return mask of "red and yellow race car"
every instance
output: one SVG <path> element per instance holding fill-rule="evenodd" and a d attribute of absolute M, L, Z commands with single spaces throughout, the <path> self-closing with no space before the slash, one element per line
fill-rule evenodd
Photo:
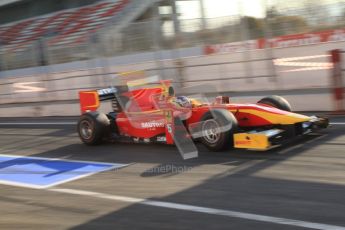
<path fill-rule="evenodd" d="M 213 102 L 203 103 L 197 100 L 182 96 L 175 96 L 174 90 L 169 81 L 162 81 L 157 85 L 133 90 L 129 90 L 127 86 L 117 86 L 91 91 L 83 91 L 79 93 L 81 110 L 81 115 L 78 125 L 79 136 L 84 143 L 90 145 L 98 144 L 105 140 L 120 141 L 138 143 L 163 143 L 171 145 L 175 144 L 178 148 L 186 153 L 185 158 L 189 158 L 195 156 L 194 142 L 199 141 L 212 151 L 220 151 L 230 147 L 246 149 L 266 150 L 284 143 L 294 138 L 328 126 L 328 119 L 312 116 L 307 116 L 291 112 L 291 106 L 285 99 L 279 96 L 273 96 L 265 97 L 255 104 L 236 104 L 230 102 L 229 97 L 221 96 L 215 98 Z M 101 101 L 112 101 L 113 111 L 107 114 L 97 112 Z"/>

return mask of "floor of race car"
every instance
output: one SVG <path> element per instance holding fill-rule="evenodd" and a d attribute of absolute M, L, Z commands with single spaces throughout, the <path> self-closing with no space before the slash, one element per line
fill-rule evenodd
<path fill-rule="evenodd" d="M 175 147 L 160 145 L 109 144 L 93 147 L 82 145 L 75 131 L 75 120 L 70 118 L 24 119 L 0 119 L 0 229 L 245 229 L 345 229 L 345 118 L 338 117 L 331 120 L 333 126 L 320 134 L 308 136 L 291 145 L 278 148 L 265 152 L 239 150 L 217 153 L 210 153 L 200 145 L 198 159 L 183 161 Z"/>

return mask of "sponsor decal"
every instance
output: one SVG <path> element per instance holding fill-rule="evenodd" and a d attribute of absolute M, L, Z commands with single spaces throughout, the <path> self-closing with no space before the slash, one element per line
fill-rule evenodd
<path fill-rule="evenodd" d="M 222 44 L 206 45 L 204 48 L 204 53 L 207 54 L 228 53 L 239 52 L 248 50 L 263 49 L 267 47 L 274 48 L 285 48 L 299 46 L 317 44 L 328 42 L 334 42 L 345 41 L 345 29 L 338 29 L 336 30 L 332 30 L 310 33 L 294 34 L 276 37 L 268 39 L 263 38 L 255 40 L 249 40 L 241 42 L 235 42 Z"/>
<path fill-rule="evenodd" d="M 283 72 L 290 72 L 303 71 L 312 70 L 329 69 L 333 68 L 333 63 L 329 62 L 312 62 L 309 60 L 327 57 L 330 55 L 314 55 L 312 56 L 304 56 L 285 58 L 275 59 L 273 63 L 277 66 L 296 67 L 298 68 L 296 68 L 282 71 Z"/>
<path fill-rule="evenodd" d="M 172 122 L 172 111 L 166 111 L 165 113 L 167 122 Z"/>
<path fill-rule="evenodd" d="M 150 143 L 151 142 L 149 138 L 145 138 L 142 140 L 146 143 Z"/>
<path fill-rule="evenodd" d="M 164 136 L 159 136 L 158 138 L 157 136 L 157 141 L 160 142 L 166 142 L 166 137 Z"/>
<path fill-rule="evenodd" d="M 237 141 L 236 140 L 235 145 L 247 145 L 251 144 L 251 141 L 249 140 L 245 140 L 241 141 Z"/>
<path fill-rule="evenodd" d="M 126 164 L 93 162 L 89 161 L 88 162 L 62 159 L 56 159 L 38 157 L 16 156 L 4 155 L 0 155 L 0 183 L 10 185 L 21 186 L 31 188 L 42 189 L 75 180 L 94 174 L 110 170 L 116 170 L 126 166 Z"/>
<path fill-rule="evenodd" d="M 23 82 L 21 83 L 15 83 L 13 84 L 14 92 L 17 93 L 22 93 L 37 92 L 41 92 L 46 90 L 45 88 L 37 86 L 37 85 L 43 84 L 40 82 Z M 35 84 L 36 86 L 34 86 Z"/>
<path fill-rule="evenodd" d="M 172 129 L 172 125 L 171 124 L 167 124 L 167 127 L 168 133 L 172 133 L 174 131 Z"/>
<path fill-rule="evenodd" d="M 103 95 L 107 95 L 116 93 L 117 91 L 115 88 L 111 87 L 112 88 L 108 88 L 97 90 L 98 95 L 102 96 Z"/>
<path fill-rule="evenodd" d="M 257 49 L 257 41 L 255 40 L 250 40 L 248 41 L 240 42 L 236 42 L 221 44 L 211 45 L 207 45 L 204 50 L 205 54 L 222 53 L 242 52 L 248 50 L 252 50 Z"/>
<path fill-rule="evenodd" d="M 161 128 L 165 126 L 165 123 L 157 121 L 153 121 L 151 122 L 145 122 L 141 123 L 141 127 L 144 128 Z"/>

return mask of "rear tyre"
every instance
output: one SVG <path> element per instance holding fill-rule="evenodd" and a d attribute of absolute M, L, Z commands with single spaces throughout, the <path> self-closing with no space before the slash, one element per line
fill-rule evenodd
<path fill-rule="evenodd" d="M 79 136 L 83 143 L 84 143 L 88 145 L 96 145 L 101 143 L 108 132 L 110 127 L 110 122 L 108 118 L 105 114 L 97 112 L 89 112 L 91 113 L 86 113 L 81 116 L 78 123 L 78 132 Z"/>
<path fill-rule="evenodd" d="M 203 117 L 201 127 L 202 136 L 200 140 L 208 149 L 215 152 L 224 150 L 233 147 L 233 134 L 237 131 L 238 124 L 236 119 L 232 113 L 224 109 L 217 109 L 206 113 Z"/>
<path fill-rule="evenodd" d="M 258 104 L 262 104 L 274 107 L 279 109 L 282 110 L 290 112 L 292 111 L 290 103 L 284 98 L 280 96 L 274 95 L 273 96 L 269 96 L 264 98 L 259 101 L 258 100 Z"/>

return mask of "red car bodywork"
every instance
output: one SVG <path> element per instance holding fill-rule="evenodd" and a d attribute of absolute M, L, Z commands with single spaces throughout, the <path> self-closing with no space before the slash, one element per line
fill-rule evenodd
<path fill-rule="evenodd" d="M 186 128 L 201 121 L 204 115 L 212 109 L 225 109 L 233 113 L 237 120 L 239 126 L 243 128 L 267 127 L 275 125 L 286 125 L 309 121 L 310 117 L 305 116 L 281 110 L 267 105 L 255 104 L 210 103 L 206 104 L 198 103 L 193 103 L 192 108 L 183 108 L 178 106 L 171 101 L 172 96 L 167 95 L 167 86 L 163 84 L 163 86 L 133 90 L 128 92 L 122 93 L 121 96 L 128 99 L 124 105 L 125 109 L 116 115 L 115 123 L 121 136 L 125 136 L 137 138 L 153 138 L 160 135 L 166 135 L 166 144 L 173 144 L 174 142 L 172 135 L 174 131 L 174 118 L 179 117 L 185 121 Z M 82 114 L 88 112 L 98 110 L 100 98 L 97 91 L 85 91 L 80 93 L 80 102 Z"/>

